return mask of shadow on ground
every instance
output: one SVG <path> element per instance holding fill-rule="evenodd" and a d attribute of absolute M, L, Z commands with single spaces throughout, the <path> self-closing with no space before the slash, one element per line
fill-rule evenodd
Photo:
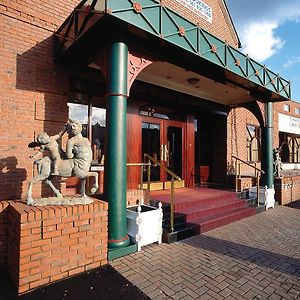
<path fill-rule="evenodd" d="M 186 244 L 196 247 L 213 252 L 217 254 L 225 255 L 234 259 L 245 261 L 280 272 L 298 277 L 300 277 L 300 260 L 295 258 L 272 252 L 238 243 L 203 235 L 199 235 L 191 239 L 187 239 L 180 242 Z"/>
<path fill-rule="evenodd" d="M 49 300 L 67 300 L 100 299 L 111 300 L 116 299 L 120 300 L 149 299 L 143 292 L 133 285 L 113 268 L 109 264 L 107 266 L 64 280 L 58 282 L 35 290 L 19 297 L 15 294 L 14 289 L 8 275 L 5 271 L 0 272 L 0 300 L 13 300 L 17 299 L 22 300 Z"/>
<path fill-rule="evenodd" d="M 284 206 L 286 206 L 291 208 L 300 209 L 300 200 L 296 200 L 298 201 L 294 201 Z"/>

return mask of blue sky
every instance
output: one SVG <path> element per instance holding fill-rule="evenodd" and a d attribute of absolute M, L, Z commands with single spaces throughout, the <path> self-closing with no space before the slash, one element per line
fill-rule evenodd
<path fill-rule="evenodd" d="M 292 87 L 292 99 L 300 103 L 300 0 L 289 0 L 285 1 L 279 0 L 226 0 L 227 5 L 239 36 L 242 44 L 241 51 L 248 54 L 252 58 L 264 64 L 273 71 L 280 74 L 284 78 L 291 81 Z"/>

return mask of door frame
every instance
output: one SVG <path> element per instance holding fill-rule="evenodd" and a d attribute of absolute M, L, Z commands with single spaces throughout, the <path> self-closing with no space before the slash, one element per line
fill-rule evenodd
<path fill-rule="evenodd" d="M 186 172 L 186 128 L 187 124 L 186 121 L 178 121 L 166 119 L 161 119 L 156 117 L 146 116 L 140 116 L 141 126 L 142 130 L 142 123 L 145 122 L 160 125 L 160 146 L 167 143 L 167 130 L 168 126 L 178 127 L 182 129 L 182 146 L 181 144 L 182 150 L 182 177 L 181 175 L 182 182 L 175 181 L 175 186 L 180 187 L 184 187 L 185 176 Z M 151 182 L 151 189 L 165 189 L 170 187 L 170 181 L 167 180 L 167 176 L 166 171 L 160 168 L 160 181 L 155 181 Z M 141 149 L 141 157 L 142 155 L 142 147 Z M 141 138 L 142 140 L 142 133 Z M 161 163 L 161 157 L 160 160 Z"/>

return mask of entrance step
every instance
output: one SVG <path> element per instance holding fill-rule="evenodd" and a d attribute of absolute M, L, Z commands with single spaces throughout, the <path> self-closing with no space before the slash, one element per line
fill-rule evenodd
<path fill-rule="evenodd" d="M 163 241 L 170 243 L 176 241 L 201 233 L 211 230 L 250 216 L 255 215 L 256 211 L 254 207 L 248 207 L 247 201 L 237 198 L 235 193 L 230 191 L 219 190 L 204 188 L 184 188 L 175 191 L 175 206 L 174 225 L 174 232 L 170 232 L 170 190 L 159 191 L 151 192 L 151 204 L 153 205 L 160 201 L 163 203 L 163 210 L 164 214 L 163 225 L 164 232 L 163 237 Z"/>

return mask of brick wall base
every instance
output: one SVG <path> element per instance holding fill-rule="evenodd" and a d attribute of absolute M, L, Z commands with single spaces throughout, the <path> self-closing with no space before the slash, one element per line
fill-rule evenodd
<path fill-rule="evenodd" d="M 145 205 L 149 204 L 150 200 L 150 195 L 148 190 L 133 189 L 129 189 L 128 191 L 127 189 L 127 196 L 126 200 L 127 204 L 127 207 L 132 206 L 134 206 L 138 204 L 145 204 Z"/>
<path fill-rule="evenodd" d="M 286 176 L 282 178 L 275 178 L 275 199 L 279 204 L 284 205 L 289 203 L 300 199 L 300 176 Z"/>
<path fill-rule="evenodd" d="M 6 265 L 7 253 L 7 249 L 8 231 L 8 212 L 9 202 L 7 201 L 0 201 L 0 267 L 4 266 Z"/>
<path fill-rule="evenodd" d="M 107 264 L 108 214 L 107 216 L 108 206 L 104 201 L 95 200 L 93 204 L 86 205 L 30 207 L 23 203 L 10 201 L 9 209 L 7 214 L 8 222 L 7 267 L 18 293 L 21 294 L 46 284 Z"/>

